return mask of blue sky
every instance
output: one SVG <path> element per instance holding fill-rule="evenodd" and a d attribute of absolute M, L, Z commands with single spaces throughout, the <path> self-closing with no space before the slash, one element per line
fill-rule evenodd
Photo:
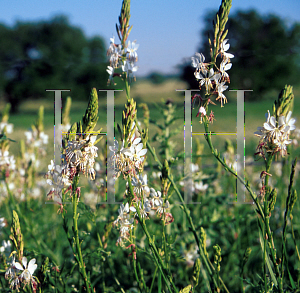
<path fill-rule="evenodd" d="M 171 74 L 176 72 L 175 66 L 185 58 L 191 57 L 196 51 L 200 41 L 200 31 L 203 26 L 204 13 L 212 9 L 218 11 L 221 0 L 210 0 L 206 1 L 200 0 L 131 0 L 131 18 L 130 22 L 133 26 L 129 39 L 132 41 L 136 39 L 139 46 L 138 52 L 139 56 L 137 76 L 145 75 L 153 71 Z M 122 0 L 84 0 L 23 0 L 1 1 L 1 11 L 0 22 L 12 26 L 16 20 L 25 21 L 31 21 L 44 20 L 59 14 L 64 14 L 68 16 L 71 24 L 81 27 L 87 36 L 101 35 L 109 46 L 109 38 L 116 34 L 115 27 L 120 11 Z M 300 21 L 300 0 L 250 0 L 246 1 L 240 0 L 233 0 L 231 13 L 241 9 L 256 9 L 262 14 L 274 13 L 280 16 L 288 22 Z"/>

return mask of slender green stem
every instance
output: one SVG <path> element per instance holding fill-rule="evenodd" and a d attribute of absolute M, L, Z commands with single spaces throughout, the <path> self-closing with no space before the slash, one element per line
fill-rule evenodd
<path fill-rule="evenodd" d="M 173 281 L 172 278 L 168 271 L 166 269 L 161 258 L 160 254 L 159 254 L 155 244 L 148 231 L 144 221 L 146 221 L 141 216 L 140 210 L 138 205 L 135 205 L 138 215 L 138 220 L 148 240 L 150 248 L 152 251 L 154 259 L 161 273 L 170 292 L 172 292 L 169 282 L 173 287 L 176 293 L 178 291 Z M 130 193 L 133 194 L 133 188 L 131 182 L 130 175 L 128 178 L 128 182 Z"/>
<path fill-rule="evenodd" d="M 134 253 L 132 251 L 132 257 L 134 272 L 136 280 L 138 284 L 139 286 L 140 284 L 140 282 L 137 271 L 136 261 Z M 135 237 L 135 232 L 136 226 L 134 226 L 133 231 L 134 236 L 133 238 L 132 231 L 131 229 L 130 234 L 130 242 L 134 244 L 135 245 L 134 241 Z"/>
<path fill-rule="evenodd" d="M 79 240 L 78 223 L 79 213 L 77 213 L 78 199 L 77 193 L 76 190 L 78 186 L 79 176 L 80 175 L 76 175 L 75 179 L 74 179 L 72 187 L 72 191 L 73 215 L 73 226 L 74 238 L 77 250 L 78 259 L 79 261 L 78 265 L 79 265 L 80 272 L 84 280 L 86 288 L 86 291 L 89 293 L 91 292 L 91 285 L 86 272 L 85 265 L 83 259 L 81 248 Z"/>
<path fill-rule="evenodd" d="M 154 285 L 155 278 L 157 273 L 158 268 L 156 265 L 152 280 L 149 293 L 151 293 Z"/>
<path fill-rule="evenodd" d="M 211 141 L 211 134 L 208 129 L 208 123 L 206 122 L 204 123 L 205 129 L 205 133 L 206 131 L 205 137 L 212 152 L 212 153 L 216 158 L 222 165 L 223 167 L 233 175 L 245 186 L 256 205 L 257 209 L 257 212 L 261 217 L 266 226 L 266 231 L 269 239 L 272 245 L 272 249 L 270 249 L 271 253 L 271 258 L 276 271 L 276 275 L 279 281 L 279 288 L 280 292 L 283 292 L 282 281 L 281 275 L 279 269 L 279 265 L 276 260 L 275 251 L 276 251 L 273 238 L 273 234 L 272 233 L 269 225 L 269 221 L 266 218 L 257 197 L 250 187 L 249 182 L 244 182 L 244 179 L 237 175 L 236 172 L 227 165 L 214 148 Z"/>
<path fill-rule="evenodd" d="M 268 292 L 267 275 L 266 257 L 266 249 L 267 245 L 266 232 L 265 233 L 266 228 L 266 224 L 264 222 L 263 229 L 263 233 L 264 245 L 263 258 L 264 274 L 265 292 Z M 267 221 L 267 208 L 268 202 L 267 197 L 265 194 L 264 203 L 264 212 L 265 218 Z M 266 182 L 267 180 L 267 175 L 266 177 Z"/>
<path fill-rule="evenodd" d="M 209 260 L 205 255 L 203 251 L 203 249 L 201 245 L 200 239 L 195 228 L 192 218 L 190 215 L 190 212 L 186 205 L 182 196 L 175 183 L 171 174 L 167 176 L 180 200 L 183 207 L 183 209 L 189 222 L 191 230 L 194 236 L 197 243 L 199 249 L 200 255 L 204 263 L 206 268 L 210 275 L 216 287 L 217 283 L 213 275 L 213 272 L 214 268 L 210 261 Z M 150 152 L 158 164 L 161 170 L 163 166 L 149 142 L 147 142 L 147 147 Z M 222 279 L 220 277 L 220 280 L 226 292 L 230 293 L 229 292 Z M 138 121 L 136 117 L 135 121 L 138 128 L 140 132 L 142 131 L 140 126 L 138 125 Z"/>
<path fill-rule="evenodd" d="M 269 153 L 266 161 L 266 173 L 267 173 L 265 177 L 265 186 L 268 186 L 269 176 L 270 169 L 273 159 L 274 156 L 272 152 L 270 155 Z"/>

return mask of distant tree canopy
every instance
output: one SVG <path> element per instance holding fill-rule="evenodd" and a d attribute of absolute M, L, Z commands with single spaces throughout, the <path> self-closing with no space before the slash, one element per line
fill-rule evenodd
<path fill-rule="evenodd" d="M 28 23 L 18 22 L 11 28 L 0 23 L 0 37 L 1 41 L 0 52 L 0 86 L 1 96 L 5 97 L 7 101 L 11 103 L 13 111 L 17 111 L 19 104 L 26 99 L 31 98 L 36 99 L 50 95 L 45 92 L 46 89 L 71 89 L 70 95 L 75 99 L 87 99 L 92 87 L 105 88 L 107 83 L 107 77 L 106 70 L 107 62 L 105 45 L 103 39 L 99 37 L 88 39 L 81 29 L 70 25 L 67 17 L 63 16 L 57 16 L 47 21 L 32 22 Z"/>
<path fill-rule="evenodd" d="M 300 65 L 299 59 L 300 47 L 300 24 L 296 23 L 288 27 L 285 21 L 274 15 L 263 17 L 253 10 L 249 11 L 239 11 L 234 14 L 229 14 L 229 20 L 226 27 L 229 31 L 227 37 L 231 46 L 228 51 L 236 56 L 231 60 L 233 64 L 232 68 L 228 71 L 231 82 L 228 88 L 237 89 L 252 89 L 251 99 L 257 99 L 269 89 L 282 89 L 286 83 L 290 84 L 299 83 Z M 212 20 L 215 19 L 215 13 L 210 13 L 205 20 L 205 26 L 201 33 L 202 44 L 197 52 L 205 54 L 207 63 L 210 59 L 208 40 L 208 34 L 213 41 L 213 29 Z M 181 65 L 181 78 L 188 83 L 191 89 L 195 89 L 199 87 L 198 83 L 194 76 L 195 68 L 191 67 L 191 62 Z"/>

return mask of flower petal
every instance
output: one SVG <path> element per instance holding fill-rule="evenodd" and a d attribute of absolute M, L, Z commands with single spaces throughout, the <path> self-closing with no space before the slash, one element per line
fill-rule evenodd
<path fill-rule="evenodd" d="M 37 264 L 35 264 L 36 260 L 37 259 L 31 259 L 28 265 L 28 269 L 31 275 L 33 275 L 33 274 L 37 267 Z"/>

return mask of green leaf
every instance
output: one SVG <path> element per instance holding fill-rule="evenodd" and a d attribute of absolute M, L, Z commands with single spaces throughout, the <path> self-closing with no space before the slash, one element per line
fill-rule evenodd
<path fill-rule="evenodd" d="M 266 256 L 266 261 L 269 272 L 271 276 L 271 278 L 273 282 L 276 287 L 277 288 L 278 288 L 278 284 L 274 273 L 272 269 L 270 258 L 268 254 Z M 261 230 L 259 230 L 260 244 L 261 242 L 262 251 L 264 251 L 264 247 L 263 243 L 264 241 Z"/>

